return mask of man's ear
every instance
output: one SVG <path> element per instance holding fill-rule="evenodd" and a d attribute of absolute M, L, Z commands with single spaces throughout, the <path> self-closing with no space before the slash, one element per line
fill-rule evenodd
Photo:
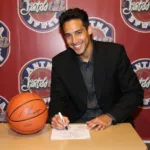
<path fill-rule="evenodd" d="M 89 24 L 88 28 L 88 32 L 90 36 L 92 33 L 92 28 L 91 24 Z"/>

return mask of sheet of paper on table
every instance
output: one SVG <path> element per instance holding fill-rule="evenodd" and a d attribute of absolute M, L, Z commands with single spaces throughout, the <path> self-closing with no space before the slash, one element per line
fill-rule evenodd
<path fill-rule="evenodd" d="M 87 125 L 85 124 L 71 124 L 68 126 L 68 130 L 64 129 L 62 130 L 52 129 L 51 139 L 54 140 L 59 140 L 74 139 L 88 139 L 92 138 L 90 136 L 89 130 L 87 129 Z"/>

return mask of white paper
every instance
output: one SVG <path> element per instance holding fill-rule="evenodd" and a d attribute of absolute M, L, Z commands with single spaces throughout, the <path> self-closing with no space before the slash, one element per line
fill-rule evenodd
<path fill-rule="evenodd" d="M 85 124 L 71 124 L 68 126 L 68 130 L 64 129 L 62 130 L 58 130 L 53 128 L 52 130 L 51 139 L 54 140 L 59 140 L 74 139 L 90 139 L 90 134 L 88 128 L 87 130 L 87 125 Z"/>

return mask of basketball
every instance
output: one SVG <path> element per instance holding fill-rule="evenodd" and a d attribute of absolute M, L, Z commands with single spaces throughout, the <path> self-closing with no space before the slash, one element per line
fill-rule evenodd
<path fill-rule="evenodd" d="M 32 134 L 37 132 L 44 128 L 45 125 L 47 120 L 48 115 L 48 111 L 47 107 L 45 103 L 40 96 L 37 95 L 37 94 L 26 92 L 27 93 L 22 93 L 17 95 L 11 99 L 7 107 L 6 112 L 6 117 L 7 121 L 10 126 L 11 129 L 18 133 L 23 134 Z"/>

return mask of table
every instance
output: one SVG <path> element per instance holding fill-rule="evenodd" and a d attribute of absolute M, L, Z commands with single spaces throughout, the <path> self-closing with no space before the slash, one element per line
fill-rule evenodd
<path fill-rule="evenodd" d="M 50 139 L 51 133 L 51 128 L 49 124 L 46 124 L 46 125 L 43 130 L 35 134 L 31 135 L 24 135 L 18 134 L 13 131 L 9 128 L 8 124 L 2 123 L 0 125 L 0 149 L 5 150 L 147 150 L 147 148 L 139 136 L 130 124 L 126 123 L 118 124 L 110 127 L 102 131 L 90 131 L 91 139 L 79 140 L 52 140 Z"/>

